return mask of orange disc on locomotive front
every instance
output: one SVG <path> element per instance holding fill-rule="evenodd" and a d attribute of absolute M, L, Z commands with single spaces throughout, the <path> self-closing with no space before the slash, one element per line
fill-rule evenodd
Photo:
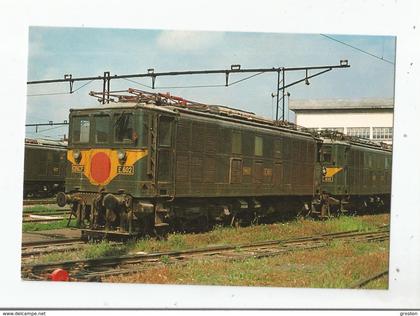
<path fill-rule="evenodd" d="M 111 162 L 107 154 L 103 153 L 104 152 L 99 152 L 94 155 L 91 159 L 91 176 L 96 182 L 101 183 L 108 179 L 108 178 L 110 174 L 111 166 Z"/>

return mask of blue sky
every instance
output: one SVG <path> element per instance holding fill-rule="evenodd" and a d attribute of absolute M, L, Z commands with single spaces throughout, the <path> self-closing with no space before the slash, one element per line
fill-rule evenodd
<path fill-rule="evenodd" d="M 102 75 L 104 71 L 110 71 L 111 75 L 122 74 L 144 73 L 149 68 L 154 68 L 156 72 L 211 69 L 227 69 L 233 64 L 241 64 L 242 68 L 277 67 L 295 67 L 339 64 L 340 59 L 348 59 L 352 68 L 334 70 L 311 80 L 309 86 L 302 84 L 290 88 L 291 99 L 303 99 L 344 98 L 353 99 L 375 97 L 392 97 L 394 86 L 394 65 L 385 62 L 317 34 L 244 33 L 224 32 L 191 32 L 158 30 L 71 28 L 31 27 L 29 33 L 28 80 L 55 79 L 70 73 L 73 77 Z M 251 111 L 269 118 L 273 116 L 273 100 L 270 94 L 276 90 L 276 74 L 268 72 L 227 88 L 183 88 L 179 89 L 163 88 L 155 91 L 166 92 L 200 102 L 225 105 Z M 101 91 L 100 81 L 87 85 L 71 95 L 28 96 L 26 123 L 60 122 L 68 118 L 68 109 L 95 106 L 101 107 L 96 100 L 88 95 L 90 90 Z M 358 36 L 330 35 L 335 38 L 385 59 L 395 61 L 395 38 L 390 36 Z M 156 87 L 199 85 L 204 84 L 224 84 L 224 75 L 194 76 L 157 78 Z M 40 127 L 41 132 L 35 133 L 35 129 L 27 127 L 25 136 L 39 138 L 57 138 L 67 133 L 66 127 Z M 28 85 L 27 95 L 61 92 L 68 92 L 68 84 L 46 84 L 42 85 Z M 126 80 L 113 80 L 111 88 L 115 90 L 133 88 L 148 89 Z M 287 82 L 302 78 L 303 73 L 288 74 Z M 150 85 L 150 79 L 133 79 L 141 84 Z M 231 82 L 250 75 L 231 75 Z M 75 83 L 74 90 L 85 83 Z M 289 114 L 288 119 L 293 120 L 293 115 Z"/>

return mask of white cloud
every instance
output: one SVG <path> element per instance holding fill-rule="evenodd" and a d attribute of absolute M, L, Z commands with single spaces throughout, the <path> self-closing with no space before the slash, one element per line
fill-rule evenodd
<path fill-rule="evenodd" d="M 157 43 L 158 47 L 164 49 L 189 52 L 197 50 L 201 50 L 210 47 L 212 47 L 222 41 L 224 36 L 224 32 L 204 32 L 182 31 L 162 31 L 157 38 Z"/>

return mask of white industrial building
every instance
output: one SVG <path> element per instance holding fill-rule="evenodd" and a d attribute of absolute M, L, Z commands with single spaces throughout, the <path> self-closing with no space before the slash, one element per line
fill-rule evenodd
<path fill-rule="evenodd" d="M 295 112 L 297 125 L 309 128 L 337 130 L 348 135 L 360 137 L 380 142 L 391 144 L 393 131 L 393 113 L 394 103 L 392 98 L 387 99 L 367 99 L 351 100 L 339 99 L 317 100 L 289 100 L 289 110 Z"/>

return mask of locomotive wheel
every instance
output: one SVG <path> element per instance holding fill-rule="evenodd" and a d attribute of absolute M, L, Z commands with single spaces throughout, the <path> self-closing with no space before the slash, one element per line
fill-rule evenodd
<path fill-rule="evenodd" d="M 168 239 L 169 229 L 166 227 L 155 227 L 153 231 L 155 236 L 158 240 L 166 240 Z"/>
<path fill-rule="evenodd" d="M 312 203 L 310 206 L 307 202 L 303 203 L 301 210 L 299 212 L 298 211 L 297 218 L 301 218 L 303 219 L 311 217 L 312 213 L 315 211 L 315 207 Z"/>
<path fill-rule="evenodd" d="M 240 226 L 240 220 L 237 216 L 233 215 L 230 222 L 230 226 L 232 227 L 239 228 Z"/>
<path fill-rule="evenodd" d="M 326 203 L 322 205 L 321 210 L 321 219 L 327 219 L 331 217 L 330 209 L 330 205 L 327 203 Z"/>
<path fill-rule="evenodd" d="M 251 221 L 251 225 L 259 225 L 260 221 L 260 216 L 256 213 L 258 212 L 254 212 L 253 215 L 253 219 Z"/>

